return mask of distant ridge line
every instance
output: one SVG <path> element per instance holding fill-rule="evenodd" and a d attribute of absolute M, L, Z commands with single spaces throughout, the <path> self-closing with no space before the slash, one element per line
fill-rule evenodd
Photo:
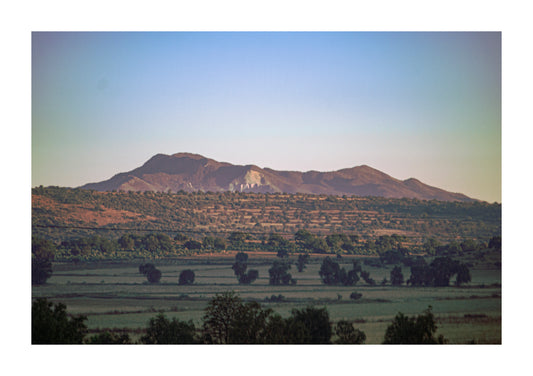
<path fill-rule="evenodd" d="M 357 166 L 328 172 L 310 171 L 305 172 L 293 171 L 280 171 L 267 168 L 261 168 L 255 165 L 235 165 L 210 159 L 198 154 L 188 153 L 176 153 L 171 155 L 157 154 L 152 157 L 141 166 L 133 170 L 116 174 L 111 178 L 101 182 L 85 184 L 79 188 L 101 191 L 135 191 L 176 192 L 180 191 L 191 192 L 201 191 L 222 192 L 228 191 L 264 193 L 290 193 L 363 196 L 372 196 L 390 198 L 414 198 L 424 200 L 455 201 L 467 202 L 478 201 L 460 193 L 455 193 L 427 185 L 415 178 L 403 180 L 397 179 L 367 165 Z"/>

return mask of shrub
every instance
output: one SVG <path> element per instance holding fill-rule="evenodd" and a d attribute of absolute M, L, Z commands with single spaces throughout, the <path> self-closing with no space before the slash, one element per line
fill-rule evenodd
<path fill-rule="evenodd" d="M 361 293 L 353 292 L 350 295 L 350 299 L 355 300 L 361 299 L 362 295 Z"/>

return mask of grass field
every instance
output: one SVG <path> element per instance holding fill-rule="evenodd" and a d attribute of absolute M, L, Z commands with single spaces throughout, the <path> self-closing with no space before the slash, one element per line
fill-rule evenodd
<path fill-rule="evenodd" d="M 382 342 L 386 328 L 398 312 L 410 315 L 418 315 L 430 305 L 437 319 L 438 334 L 442 334 L 452 343 L 501 343 L 501 269 L 475 268 L 471 270 L 472 282 L 465 287 L 424 288 L 381 286 L 380 282 L 385 278 L 389 279 L 392 267 L 378 268 L 362 265 L 379 285 L 370 287 L 361 280 L 356 286 L 327 286 L 322 284 L 318 272 L 322 258 L 313 256 L 312 261 L 301 274 L 293 267 L 290 272 L 298 284 L 290 286 L 269 286 L 268 281 L 268 271 L 274 258 L 250 255 L 248 268 L 259 270 L 259 277 L 252 285 L 239 285 L 231 267 L 233 257 L 204 257 L 200 259 L 178 259 L 155 262 L 156 266 L 162 273 L 161 284 L 149 284 L 134 263 L 64 264 L 55 264 L 53 275 L 45 285 L 32 287 L 33 298 L 45 297 L 53 301 L 65 303 L 69 313 L 86 315 L 88 328 L 92 331 L 101 331 L 105 329 L 124 330 L 129 332 L 132 338 L 137 338 L 149 319 L 162 310 L 167 316 L 201 323 L 205 307 L 210 299 L 217 294 L 227 291 L 234 291 L 245 300 L 255 300 L 284 316 L 288 316 L 292 309 L 308 306 L 327 307 L 331 321 L 350 320 L 367 335 L 366 344 L 377 344 Z M 195 284 L 188 286 L 177 285 L 179 273 L 185 269 L 192 269 L 195 273 Z M 285 298 L 280 302 L 266 301 L 273 295 L 281 295 Z M 350 294 L 355 291 L 362 294 L 362 299 L 350 300 Z M 351 267 L 352 258 L 341 259 L 347 269 Z M 409 277 L 409 269 L 403 268 L 404 279 Z"/>

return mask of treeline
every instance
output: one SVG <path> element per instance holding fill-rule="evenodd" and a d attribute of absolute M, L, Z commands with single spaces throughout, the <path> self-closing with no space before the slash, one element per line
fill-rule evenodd
<path fill-rule="evenodd" d="M 82 315 L 73 316 L 68 314 L 65 305 L 61 303 L 54 304 L 42 298 L 34 301 L 32 305 L 32 344 L 216 344 L 363 344 L 366 339 L 366 334 L 354 326 L 353 322 L 342 320 L 336 323 L 331 323 L 327 309 L 309 306 L 303 309 L 293 309 L 289 317 L 284 318 L 271 309 L 263 307 L 255 301 L 245 302 L 233 292 L 226 292 L 211 299 L 205 309 L 201 325 L 197 326 L 191 321 L 182 321 L 175 318 L 169 319 L 162 312 L 150 319 L 143 335 L 137 342 L 132 341 L 127 333 L 118 334 L 107 332 L 89 336 L 86 324 L 87 317 Z M 385 331 L 383 344 L 435 344 L 447 342 L 442 335 L 436 337 L 437 326 L 430 307 L 420 315 L 411 319 L 399 312 Z"/>
<path fill-rule="evenodd" d="M 415 286 L 447 286 L 451 277 L 455 275 L 457 286 L 471 281 L 469 265 L 451 258 L 470 252 L 476 255 L 482 248 L 501 252 L 501 237 L 493 237 L 487 244 L 467 241 L 458 244 L 438 245 L 434 252 L 428 252 L 437 255 L 429 265 L 424 257 L 410 254 L 408 250 L 402 247 L 401 237 L 393 236 L 382 236 L 373 244 L 379 257 L 366 259 L 364 264 L 374 267 L 383 267 L 387 265 L 397 265 L 391 272 L 391 284 L 398 286 L 404 282 L 400 264 L 411 268 L 411 275 L 406 283 Z M 115 242 L 97 237 L 85 238 L 75 241 L 65 241 L 59 247 L 59 252 L 51 241 L 38 238 L 32 238 L 32 284 L 44 284 L 52 273 L 52 262 L 58 253 L 64 258 L 66 252 L 75 257 L 91 252 L 96 248 L 99 253 L 115 255 L 118 248 L 129 250 L 139 247 L 153 256 L 153 252 L 174 252 L 175 242 L 179 242 L 186 247 L 204 247 L 201 243 L 191 245 L 192 241 L 182 236 L 172 239 L 166 234 L 149 234 L 144 236 L 124 235 Z M 287 249 L 308 251 L 307 244 L 313 244 L 318 238 L 308 233 L 300 233 L 295 236 L 300 245 L 289 247 L 285 239 L 272 236 L 278 243 L 283 239 L 283 244 L 277 246 L 277 258 L 269 270 L 269 285 L 293 285 L 297 283 L 289 271 L 292 266 Z M 354 261 L 351 271 L 340 267 L 338 262 L 328 256 L 323 260 L 319 273 L 323 283 L 330 285 L 355 285 L 361 278 L 369 285 L 377 285 L 376 281 L 370 277 L 369 272 L 362 269 L 359 261 Z M 248 270 L 248 254 L 242 251 L 237 253 L 232 268 L 240 284 L 251 284 L 260 276 L 256 269 Z M 141 264 L 139 271 L 145 275 L 150 283 L 159 283 L 163 274 L 152 264 Z M 298 272 L 303 272 L 310 259 L 310 253 L 301 252 L 295 262 Z M 241 233 L 229 236 L 231 242 L 243 242 L 246 236 Z M 190 270 L 187 284 L 194 283 L 194 274 Z M 353 241 L 349 237 L 341 236 L 334 238 L 343 241 Z M 215 240 L 211 244 L 221 243 L 225 248 L 225 239 Z M 389 282 L 385 279 L 380 283 L 384 285 Z M 337 253 L 336 258 L 341 259 L 341 255 Z M 180 275 L 180 284 L 184 284 Z"/>
<path fill-rule="evenodd" d="M 201 192 L 188 193 L 136 192 L 100 192 L 88 190 L 53 187 L 38 187 L 32 189 L 32 194 L 52 199 L 62 208 L 55 208 L 52 204 L 33 205 L 32 219 L 34 235 L 51 238 L 55 240 L 100 234 L 113 235 L 113 224 L 101 226 L 97 230 L 89 229 L 94 223 L 83 221 L 76 215 L 66 221 L 68 212 L 80 210 L 91 211 L 95 216 L 108 210 L 114 210 L 113 215 L 123 215 L 122 220 L 116 223 L 127 223 L 127 227 L 158 232 L 171 230 L 185 232 L 190 231 L 197 232 L 200 228 L 203 233 L 195 240 L 201 241 L 203 236 L 220 231 L 228 232 L 239 231 L 261 233 L 267 236 L 271 232 L 294 233 L 302 229 L 313 232 L 342 233 L 357 233 L 364 239 L 375 239 L 375 229 L 395 230 L 399 232 L 407 231 L 420 238 L 432 236 L 446 242 L 455 238 L 487 238 L 501 234 L 501 204 L 428 201 L 412 199 L 393 199 L 376 197 L 334 196 L 302 194 L 269 194 L 226 192 L 219 193 Z M 53 226 L 61 226 L 56 230 Z"/>
<path fill-rule="evenodd" d="M 410 239 L 396 234 L 379 236 L 375 239 L 361 240 L 359 236 L 340 233 L 325 235 L 314 234 L 306 230 L 299 230 L 292 236 L 285 236 L 275 233 L 267 235 L 242 232 L 232 232 L 225 236 L 204 236 L 200 241 L 178 232 L 173 236 L 163 233 L 150 233 L 143 235 L 126 233 L 118 238 L 109 238 L 101 236 L 84 237 L 62 241 L 56 247 L 55 255 L 57 260 L 76 261 L 111 259 L 124 259 L 158 257 L 172 257 L 190 255 L 205 252 L 221 252 L 228 249 L 244 252 L 268 251 L 283 255 L 303 253 L 314 253 L 338 255 L 367 255 L 378 256 L 381 264 L 391 264 L 400 262 L 413 254 L 422 254 L 432 256 L 453 256 L 490 248 L 501 248 L 501 237 L 497 236 L 485 241 L 476 241 L 469 239 L 459 242 L 453 241 L 445 245 L 434 238 L 428 238 L 419 248 L 410 243 Z M 45 239 L 35 238 L 41 241 Z"/>

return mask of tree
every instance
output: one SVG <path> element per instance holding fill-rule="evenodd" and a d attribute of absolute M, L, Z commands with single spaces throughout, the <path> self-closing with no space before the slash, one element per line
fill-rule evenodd
<path fill-rule="evenodd" d="M 462 284 L 471 282 L 471 276 L 470 271 L 467 265 L 463 263 L 459 263 L 456 268 L 456 279 L 455 284 L 458 286 L 462 285 Z"/>
<path fill-rule="evenodd" d="M 66 305 L 59 303 L 55 304 L 42 297 L 32 303 L 32 344 L 81 344 L 87 331 L 85 323 L 88 317 L 80 315 L 69 317 L 66 310 Z"/>
<path fill-rule="evenodd" d="M 332 331 L 328 312 L 326 308 L 305 307 L 307 308 L 300 310 L 295 309 L 292 311 L 291 324 L 292 325 L 304 330 L 305 332 L 302 343 L 317 344 L 327 344 L 331 343 L 331 339 Z"/>
<path fill-rule="evenodd" d="M 181 321 L 175 318 L 169 321 L 163 313 L 159 313 L 156 317 L 150 319 L 146 333 L 141 339 L 141 342 L 145 344 L 192 344 L 197 343 L 195 336 L 195 326 L 192 321 L 186 322 Z"/>
<path fill-rule="evenodd" d="M 395 266 L 392 270 L 390 274 L 391 284 L 394 286 L 398 286 L 402 285 L 404 281 L 404 277 L 400 266 Z"/>
<path fill-rule="evenodd" d="M 214 247 L 215 242 L 215 238 L 212 236 L 205 236 L 203 239 L 202 244 L 205 249 L 213 249 Z"/>
<path fill-rule="evenodd" d="M 237 277 L 240 284 L 249 284 L 256 280 L 259 274 L 257 270 L 251 270 L 247 273 L 247 267 L 248 253 L 240 252 L 236 254 L 235 262 L 232 267 L 234 273 Z"/>
<path fill-rule="evenodd" d="M 128 234 L 127 234 L 118 239 L 118 243 L 122 250 L 131 250 L 134 248 L 135 242 L 133 238 Z"/>
<path fill-rule="evenodd" d="M 227 344 L 264 343 L 265 331 L 267 327 L 267 321 L 273 311 L 269 309 L 263 310 L 258 302 L 251 302 L 245 303 L 233 292 L 224 292 L 226 293 L 216 295 L 208 304 L 205 310 L 203 329 L 204 342 L 216 344 Z"/>
<path fill-rule="evenodd" d="M 214 242 L 214 248 L 218 250 L 222 250 L 226 249 L 226 240 L 222 238 L 218 237 L 215 237 Z"/>
<path fill-rule="evenodd" d="M 47 259 L 40 259 L 32 255 L 32 284 L 37 285 L 43 285 L 52 274 L 52 263 Z"/>
<path fill-rule="evenodd" d="M 457 261 L 455 261 L 448 257 L 438 257 L 431 262 L 429 266 L 430 270 L 430 274 L 432 277 L 432 285 L 436 287 L 441 287 L 448 286 L 450 279 L 452 275 L 456 274 L 457 268 L 459 264 Z"/>
<path fill-rule="evenodd" d="M 270 247 L 278 250 L 277 255 L 277 257 L 281 258 L 285 258 L 289 256 L 290 242 L 279 234 L 271 233 L 269 236 L 267 244 Z"/>
<path fill-rule="evenodd" d="M 240 247 L 246 243 L 244 242 L 250 238 L 250 235 L 246 233 L 240 232 L 233 232 L 229 235 L 228 239 L 232 246 L 235 247 Z"/>
<path fill-rule="evenodd" d="M 188 240 L 188 241 L 184 243 L 184 247 L 188 249 L 189 250 L 198 250 L 202 248 L 202 243 L 199 242 L 195 240 Z"/>
<path fill-rule="evenodd" d="M 179 285 L 189 285 L 194 283 L 195 275 L 194 271 L 188 269 L 182 271 L 179 276 Z"/>
<path fill-rule="evenodd" d="M 146 275 L 148 282 L 155 284 L 160 282 L 160 281 L 162 274 L 160 270 L 154 268 L 154 269 L 149 270 L 146 274 Z"/>
<path fill-rule="evenodd" d="M 495 236 L 490 239 L 488 245 L 489 248 L 501 251 L 502 241 L 502 240 L 501 236 Z"/>
<path fill-rule="evenodd" d="M 361 270 L 359 263 L 354 261 L 352 270 L 348 272 L 343 268 L 341 268 L 337 262 L 333 260 L 328 256 L 324 259 L 320 269 L 319 274 L 321 278 L 323 283 L 327 285 L 339 285 L 352 286 L 356 284 L 359 280 L 359 276 L 358 274 Z"/>
<path fill-rule="evenodd" d="M 40 238 L 32 237 L 32 255 L 38 259 L 42 259 L 51 260 L 54 258 L 56 251 L 56 247 L 54 243 L 49 240 Z"/>
<path fill-rule="evenodd" d="M 240 276 L 245 273 L 247 268 L 248 254 L 244 252 L 240 252 L 236 254 L 235 258 L 235 262 L 232 267 L 233 271 L 234 269 L 234 274 L 239 277 Z"/>
<path fill-rule="evenodd" d="M 372 286 L 376 285 L 376 283 L 374 279 L 370 277 L 370 275 L 368 271 L 361 271 L 361 277 L 365 282 L 366 283 Z"/>
<path fill-rule="evenodd" d="M 442 245 L 439 241 L 434 238 L 431 237 L 426 239 L 423 245 L 423 249 L 426 254 L 430 255 L 434 255 L 439 247 L 443 246 Z"/>
<path fill-rule="evenodd" d="M 297 261 L 296 263 L 298 272 L 303 272 L 303 271 L 308 263 L 310 258 L 309 254 L 300 254 L 298 257 Z"/>
<path fill-rule="evenodd" d="M 407 284 L 414 286 L 427 286 L 431 285 L 431 272 L 429 267 L 424 259 L 419 259 L 416 263 L 412 264 L 410 268 L 411 273 L 410 277 L 407 281 Z"/>
<path fill-rule="evenodd" d="M 48 240 L 37 238 L 32 238 L 32 284 L 39 285 L 46 283 L 47 279 L 52 275 L 52 265 L 51 261 L 55 255 L 56 249 L 55 244 Z"/>
<path fill-rule="evenodd" d="M 157 269 L 154 264 L 148 263 L 143 264 L 139 265 L 139 272 L 145 275 L 147 279 L 150 283 L 159 283 L 160 280 L 162 275 L 160 270 Z"/>
<path fill-rule="evenodd" d="M 252 269 L 245 273 L 240 276 L 239 276 L 238 280 L 240 284 L 250 284 L 256 280 L 258 278 L 259 274 L 258 270 Z"/>
<path fill-rule="evenodd" d="M 429 306 L 422 315 L 410 318 L 399 311 L 391 324 L 387 328 L 383 344 L 442 344 L 447 342 L 441 334 L 438 338 L 434 338 L 437 328 L 431 306 Z"/>
<path fill-rule="evenodd" d="M 155 269 L 155 265 L 150 263 L 139 264 L 139 273 L 146 275 L 148 272 L 154 269 Z"/>
<path fill-rule="evenodd" d="M 328 256 L 323 261 L 319 273 L 323 283 L 327 285 L 337 285 L 342 283 L 342 274 L 339 264 Z"/>
<path fill-rule="evenodd" d="M 353 324 L 344 320 L 340 320 L 337 324 L 335 328 L 335 332 L 338 338 L 334 343 L 337 344 L 363 344 L 366 339 L 366 335 L 364 332 L 354 328 Z"/>
<path fill-rule="evenodd" d="M 131 339 L 127 333 L 119 334 L 112 333 L 106 330 L 105 332 L 92 336 L 85 340 L 85 344 L 132 344 Z"/>
<path fill-rule="evenodd" d="M 279 260 L 275 260 L 272 266 L 269 270 L 269 285 L 283 285 L 294 284 L 297 282 L 292 277 L 292 275 L 287 271 L 290 270 L 291 266 L 288 262 Z"/>

